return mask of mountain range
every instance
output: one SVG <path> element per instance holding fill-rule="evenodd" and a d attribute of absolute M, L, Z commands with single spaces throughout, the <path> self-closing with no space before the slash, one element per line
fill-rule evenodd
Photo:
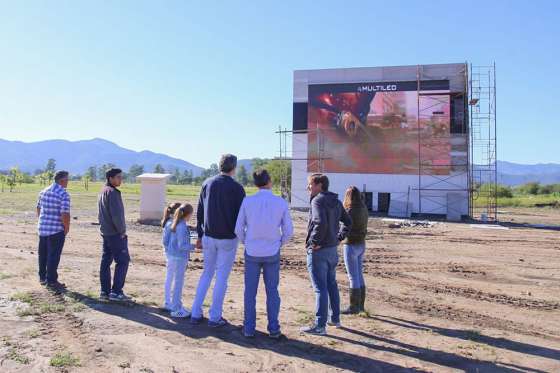
<path fill-rule="evenodd" d="M 58 169 L 65 169 L 75 174 L 82 174 L 92 165 L 99 166 L 103 164 L 112 163 L 127 171 L 134 164 L 143 165 L 146 172 L 151 172 L 158 163 L 168 172 L 189 170 L 196 176 L 200 175 L 203 168 L 181 159 L 171 157 L 167 155 L 146 150 L 139 152 L 123 148 L 112 142 L 102 139 L 97 138 L 89 140 L 72 141 L 64 140 L 49 140 L 29 143 L 18 141 L 0 140 L 0 170 L 5 170 L 17 165 L 22 171 L 31 173 L 44 168 L 49 158 L 56 159 Z M 539 182 L 543 184 L 560 183 L 560 164 L 553 163 L 528 165 L 504 161 L 498 161 L 498 182 L 507 185 L 518 185 L 533 181 Z M 238 160 L 238 165 L 244 165 L 250 174 L 252 168 L 251 159 Z"/>
<path fill-rule="evenodd" d="M 9 141 L 0 139 L 0 170 L 5 170 L 17 165 L 24 172 L 31 172 L 44 168 L 49 158 L 55 158 L 57 169 L 64 169 L 74 174 L 82 174 L 92 165 L 100 166 L 104 164 L 112 163 L 126 171 L 134 164 L 143 165 L 146 172 L 152 172 L 158 163 L 168 172 L 173 172 L 176 168 L 181 171 L 188 170 L 192 171 L 194 176 L 198 176 L 202 172 L 203 168 L 183 160 L 171 157 L 164 154 L 151 152 L 146 150 L 138 152 L 123 148 L 114 143 L 103 139 L 96 138 L 89 140 L 74 141 L 62 140 L 50 140 L 28 143 L 17 141 Z"/>

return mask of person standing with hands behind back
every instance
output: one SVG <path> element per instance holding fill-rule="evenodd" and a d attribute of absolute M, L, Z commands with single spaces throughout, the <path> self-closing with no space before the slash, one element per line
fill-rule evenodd
<path fill-rule="evenodd" d="M 100 279 L 101 287 L 100 300 L 122 301 L 131 301 L 131 298 L 124 294 L 123 289 L 129 265 L 130 258 L 128 248 L 128 239 L 126 233 L 125 213 L 121 193 L 118 188 L 122 183 L 122 170 L 117 168 L 111 168 L 106 173 L 106 184 L 102 189 L 98 199 L 100 232 L 103 240 L 103 252 L 100 267 Z M 111 265 L 114 260 L 116 264 L 114 272 L 113 284 L 111 287 Z"/>
<path fill-rule="evenodd" d="M 201 324 L 203 317 L 202 305 L 214 274 L 216 278 L 213 291 L 208 323 L 209 327 L 221 327 L 229 324 L 222 316 L 222 311 L 229 275 L 235 260 L 238 241 L 235 232 L 235 227 L 241 204 L 245 196 L 245 192 L 242 186 L 233 179 L 237 164 L 237 157 L 226 153 L 220 160 L 220 174 L 205 180 L 202 186 L 197 211 L 197 224 L 198 238 L 196 247 L 203 250 L 204 268 L 200 278 L 192 308 L 191 324 Z"/>

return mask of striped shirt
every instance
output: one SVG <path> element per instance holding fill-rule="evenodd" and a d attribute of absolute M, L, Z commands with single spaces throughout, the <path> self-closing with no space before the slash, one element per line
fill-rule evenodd
<path fill-rule="evenodd" d="M 39 236 L 49 236 L 64 231 L 64 226 L 62 222 L 62 213 L 70 213 L 70 197 L 66 190 L 57 183 L 53 183 L 52 185 L 42 190 L 39 194 L 37 205 L 38 210 L 39 208 L 38 230 Z"/>

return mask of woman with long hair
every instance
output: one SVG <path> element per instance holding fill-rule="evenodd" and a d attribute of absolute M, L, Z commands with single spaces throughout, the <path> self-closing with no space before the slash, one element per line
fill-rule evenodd
<path fill-rule="evenodd" d="M 341 312 L 344 314 L 355 314 L 364 311 L 366 289 L 363 274 L 363 258 L 365 250 L 365 241 L 369 214 L 358 187 L 351 186 L 346 190 L 343 205 L 350 216 L 352 220 L 352 225 L 343 246 L 344 260 L 350 285 L 350 305 Z"/>

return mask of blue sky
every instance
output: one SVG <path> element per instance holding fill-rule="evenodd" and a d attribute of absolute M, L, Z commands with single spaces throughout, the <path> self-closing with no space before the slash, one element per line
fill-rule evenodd
<path fill-rule="evenodd" d="M 277 1 L 142 2 L 138 1 L 100 2 L 48 1 L 4 2 L 0 7 L 0 138 L 27 141 L 61 138 L 73 140 L 102 137 L 134 150 L 147 149 L 172 155 L 206 167 L 224 152 L 231 152 L 242 158 L 274 156 L 278 150 L 278 139 L 274 132 L 279 125 L 290 127 L 292 111 L 292 73 L 294 69 L 396 65 L 469 61 L 475 64 L 497 63 L 499 159 L 523 163 L 558 162 L 560 66 L 560 5 L 555 1 L 478 1 L 460 2 L 424 1 Z"/>

